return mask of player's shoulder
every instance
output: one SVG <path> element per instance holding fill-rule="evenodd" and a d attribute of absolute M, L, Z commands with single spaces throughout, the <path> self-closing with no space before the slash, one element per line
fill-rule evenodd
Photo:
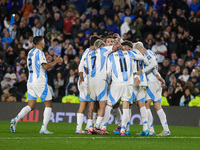
<path fill-rule="evenodd" d="M 88 48 L 84 51 L 83 55 L 87 55 L 90 51 L 93 51 L 89 48 Z"/>

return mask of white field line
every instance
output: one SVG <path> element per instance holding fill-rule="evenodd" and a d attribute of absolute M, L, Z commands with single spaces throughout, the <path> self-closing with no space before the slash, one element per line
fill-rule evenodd
<path fill-rule="evenodd" d="M 183 137 L 185 136 L 179 137 L 172 137 L 168 136 L 170 137 L 0 137 L 0 140 L 17 140 L 32 139 L 122 139 L 120 138 L 129 139 L 161 139 L 165 138 L 172 139 L 200 139 L 200 137 Z"/>

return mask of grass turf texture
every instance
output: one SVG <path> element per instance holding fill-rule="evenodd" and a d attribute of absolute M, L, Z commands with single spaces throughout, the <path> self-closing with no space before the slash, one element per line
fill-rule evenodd
<path fill-rule="evenodd" d="M 200 149 L 200 131 L 199 127 L 191 127 L 169 126 L 172 134 L 170 137 L 161 137 L 151 136 L 139 137 L 135 135 L 142 130 L 142 126 L 138 125 L 131 125 L 131 135 L 123 137 L 115 135 L 111 132 L 115 129 L 116 125 L 108 125 L 107 131 L 111 134 L 107 135 L 95 135 L 75 134 L 76 123 L 49 123 L 48 129 L 55 133 L 52 135 L 40 135 L 39 132 L 42 122 L 19 122 L 17 126 L 16 133 L 12 134 L 10 132 L 10 121 L 0 121 L 0 150 L 8 149 L 21 150 L 52 149 L 60 150 L 61 149 L 67 149 L 71 150 L 75 149 L 82 150 L 97 150 L 104 149 L 108 150 L 113 149 L 111 150 L 124 149 L 122 150 L 129 149 L 143 150 L 146 149 L 161 150 L 168 149 L 172 150 L 176 149 L 177 150 Z M 162 126 L 155 126 L 155 130 L 158 135 L 162 130 Z M 82 126 L 85 127 L 85 125 Z"/>

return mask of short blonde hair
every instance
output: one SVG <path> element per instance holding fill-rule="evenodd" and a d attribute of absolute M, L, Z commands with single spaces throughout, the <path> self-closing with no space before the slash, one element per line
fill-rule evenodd
<path fill-rule="evenodd" d="M 94 48 L 97 49 L 101 47 L 101 46 L 106 44 L 105 43 L 103 40 L 99 39 L 97 39 L 94 43 Z"/>
<path fill-rule="evenodd" d="M 133 49 L 145 48 L 144 47 L 144 46 L 142 42 L 136 42 L 135 44 L 134 42 Z"/>

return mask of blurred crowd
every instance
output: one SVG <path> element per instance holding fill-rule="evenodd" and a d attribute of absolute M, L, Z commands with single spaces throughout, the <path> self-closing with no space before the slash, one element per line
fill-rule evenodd
<path fill-rule="evenodd" d="M 89 47 L 89 39 L 91 35 L 98 35 L 103 38 L 117 33 L 121 36 L 123 40 L 129 40 L 133 42 L 142 41 L 147 49 L 152 49 L 157 55 L 160 73 L 166 82 L 166 87 L 163 88 L 163 97 L 166 98 L 170 106 L 188 106 L 190 101 L 200 96 L 200 62 L 200 4 L 198 0 L 102 0 L 0 0 L 0 74 L 1 90 L 0 88 L 1 101 L 26 101 L 26 96 L 28 72 L 26 59 L 29 50 L 33 48 L 33 37 L 40 35 L 44 36 L 46 45 L 44 51 L 46 56 L 51 55 L 54 59 L 58 56 L 63 58 L 63 63 L 58 64 L 48 72 L 48 83 L 51 87 L 53 95 L 53 102 L 71 102 L 72 98 L 77 103 L 79 93 L 77 88 L 78 74 L 78 66 L 85 49 Z M 50 61 L 47 56 L 47 61 Z"/>

